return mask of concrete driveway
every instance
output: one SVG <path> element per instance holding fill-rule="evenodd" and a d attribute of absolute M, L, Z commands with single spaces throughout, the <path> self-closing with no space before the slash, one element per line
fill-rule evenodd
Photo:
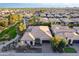
<path fill-rule="evenodd" d="M 51 44 L 49 43 L 43 43 L 42 46 L 42 53 L 52 53 L 53 52 L 51 46 Z"/>

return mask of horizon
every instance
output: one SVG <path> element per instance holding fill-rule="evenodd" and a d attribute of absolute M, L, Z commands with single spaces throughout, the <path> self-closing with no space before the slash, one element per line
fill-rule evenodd
<path fill-rule="evenodd" d="M 69 3 L 0 3 L 0 8 L 59 8 L 72 7 L 79 7 L 79 4 Z"/>

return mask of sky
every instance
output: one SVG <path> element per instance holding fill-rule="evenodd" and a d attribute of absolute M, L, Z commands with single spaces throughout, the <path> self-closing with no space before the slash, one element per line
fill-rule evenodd
<path fill-rule="evenodd" d="M 44 8 L 48 7 L 46 8 L 57 7 L 61 8 L 66 7 L 79 7 L 79 4 L 69 3 L 0 3 L 0 8 Z"/>

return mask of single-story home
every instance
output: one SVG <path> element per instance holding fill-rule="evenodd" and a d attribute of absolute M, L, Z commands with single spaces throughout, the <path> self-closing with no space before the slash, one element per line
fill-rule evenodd
<path fill-rule="evenodd" d="M 57 18 L 49 18 L 49 22 L 51 22 L 53 24 L 61 24 L 61 21 Z"/>
<path fill-rule="evenodd" d="M 77 24 L 79 24 L 79 18 L 71 18 L 71 20 L 72 20 Z"/>
<path fill-rule="evenodd" d="M 67 39 L 69 42 L 69 39 L 71 44 L 75 41 L 79 41 L 79 35 L 77 33 L 73 32 L 71 33 L 64 33 L 64 35 Z"/>
<path fill-rule="evenodd" d="M 70 43 L 71 44 L 74 42 L 79 42 L 79 34 L 76 33 L 76 30 L 72 29 L 67 26 L 56 25 L 52 25 L 51 29 L 54 34 L 60 36 L 61 36 L 65 39 L 67 39 Z"/>
<path fill-rule="evenodd" d="M 40 18 L 40 22 L 48 23 L 49 21 L 49 19 L 45 17 L 44 18 Z"/>
<path fill-rule="evenodd" d="M 72 16 L 70 17 L 75 18 L 79 18 L 79 14 L 75 13 L 70 15 Z"/>
<path fill-rule="evenodd" d="M 56 34 L 61 33 L 67 32 L 71 33 L 72 32 L 77 32 L 75 30 L 70 28 L 67 26 L 56 25 L 52 25 L 51 28 L 52 32 Z"/>
<path fill-rule="evenodd" d="M 29 26 L 27 30 L 24 34 L 22 38 L 21 37 L 21 42 L 24 42 L 24 45 L 26 43 L 30 45 L 35 45 L 37 43 L 41 44 L 46 41 L 47 42 L 48 40 L 49 42 L 52 37 L 51 33 L 48 26 Z"/>
<path fill-rule="evenodd" d="M 66 25 L 71 24 L 75 24 L 75 21 L 73 20 L 71 20 L 67 18 L 62 18 L 60 19 L 63 24 Z"/>
<path fill-rule="evenodd" d="M 62 15 L 56 14 L 55 15 L 54 14 L 55 18 L 62 18 Z"/>
<path fill-rule="evenodd" d="M 46 14 L 44 13 L 40 13 L 41 18 L 42 17 L 46 17 Z"/>
<path fill-rule="evenodd" d="M 79 27 L 73 27 L 73 28 L 79 35 Z"/>
<path fill-rule="evenodd" d="M 50 14 L 47 14 L 47 18 L 54 18 L 54 15 Z"/>

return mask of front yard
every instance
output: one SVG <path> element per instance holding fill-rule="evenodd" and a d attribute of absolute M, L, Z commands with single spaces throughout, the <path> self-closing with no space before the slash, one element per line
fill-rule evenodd
<path fill-rule="evenodd" d="M 77 53 L 77 49 L 75 47 L 71 46 L 66 46 L 69 44 L 66 44 L 66 41 L 63 41 L 64 39 L 60 41 L 58 45 L 58 42 L 57 44 L 55 43 L 59 41 L 56 41 L 56 39 L 54 39 L 50 41 L 51 43 L 52 50 L 56 53 Z"/>

